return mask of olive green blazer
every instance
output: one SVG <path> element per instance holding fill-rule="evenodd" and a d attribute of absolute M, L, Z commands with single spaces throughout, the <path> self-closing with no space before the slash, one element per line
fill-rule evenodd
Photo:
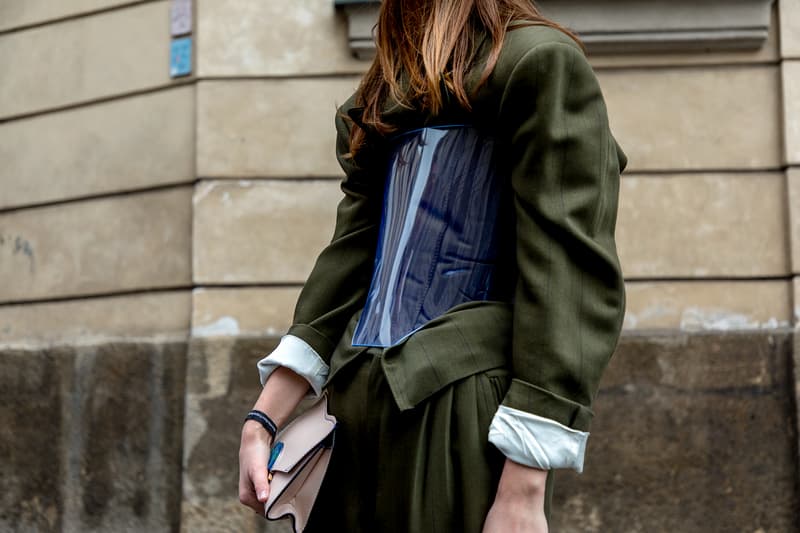
<path fill-rule="evenodd" d="M 395 105 L 388 105 L 384 118 L 404 130 L 435 124 L 469 121 L 492 132 L 502 148 L 515 197 L 517 281 L 514 302 L 474 302 L 457 306 L 395 346 L 382 351 L 382 365 L 399 408 L 408 410 L 446 385 L 479 371 L 506 366 L 513 378 L 503 404 L 544 417 L 585 432 L 592 416 L 591 406 L 600 378 L 617 343 L 624 314 L 624 287 L 614 240 L 620 173 L 627 161 L 609 130 L 606 108 L 597 79 L 580 48 L 564 33 L 542 26 L 523 26 L 510 31 L 492 74 L 471 99 L 472 109 L 469 113 L 450 103 L 437 118 Z M 306 341 L 331 367 L 329 379 L 366 348 L 351 346 L 352 333 L 369 289 L 381 215 L 386 158 L 379 135 L 371 134 L 369 144 L 353 158 L 347 157 L 350 124 L 361 117 L 352 97 L 337 112 L 337 155 L 345 174 L 333 239 L 319 256 L 298 301 L 290 333 Z M 484 37 L 479 58 L 469 78 L 472 88 L 481 74 L 489 41 Z"/>

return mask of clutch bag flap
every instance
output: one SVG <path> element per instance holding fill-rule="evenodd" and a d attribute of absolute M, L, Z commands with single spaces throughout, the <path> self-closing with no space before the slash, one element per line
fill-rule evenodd
<path fill-rule="evenodd" d="M 323 395 L 320 400 L 305 412 L 294 420 L 276 436 L 275 443 L 272 450 L 279 448 L 279 453 L 274 457 L 270 470 L 274 472 L 282 472 L 287 473 L 300 463 L 332 433 L 336 425 L 336 419 L 327 412 L 327 396 Z"/>
<path fill-rule="evenodd" d="M 295 532 L 303 532 L 329 463 L 332 451 L 336 418 L 327 413 L 327 397 L 324 393 L 319 401 L 307 411 L 298 417 L 276 436 L 270 459 L 270 496 L 265 506 L 265 515 L 267 519 L 276 520 L 286 516 L 291 516 Z"/>

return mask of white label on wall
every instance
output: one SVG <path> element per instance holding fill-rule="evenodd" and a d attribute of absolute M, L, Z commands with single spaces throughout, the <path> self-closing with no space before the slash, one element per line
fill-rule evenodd
<path fill-rule="evenodd" d="M 186 34 L 190 33 L 192 30 L 192 0 L 172 0 L 170 12 L 171 18 L 171 35 L 174 36 Z"/>

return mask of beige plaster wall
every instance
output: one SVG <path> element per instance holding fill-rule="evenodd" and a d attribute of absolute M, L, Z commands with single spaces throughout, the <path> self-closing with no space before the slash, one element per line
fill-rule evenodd
<path fill-rule="evenodd" d="M 198 45 L 198 73 L 201 77 L 214 76 L 283 76 L 359 73 L 365 69 L 365 64 L 352 58 L 347 45 L 347 30 L 344 15 L 335 10 L 332 0 L 272 0 L 264 2 L 242 2 L 238 0 L 197 0 L 198 33 L 203 36 Z"/>
<path fill-rule="evenodd" d="M 793 0 L 778 0 L 778 4 L 780 12 L 779 26 L 780 40 L 780 54 L 783 59 L 800 59 L 800 4 Z"/>
<path fill-rule="evenodd" d="M 173 83 L 169 76 L 169 3 L 165 0 L 122 8 L 94 15 L 70 19 L 17 32 L 0 35 L 0 72 L 13 72 L 14 76 L 5 76 L 0 88 L 0 118 L 23 115 L 133 92 L 152 89 Z"/>
<path fill-rule="evenodd" d="M 182 86 L 166 90 L 99 103 L 0 124 L 0 183 L 0 209 L 172 184 L 193 182 L 195 173 L 192 156 L 195 142 L 193 115 L 195 106 L 193 86 Z"/>
<path fill-rule="evenodd" d="M 257 284 L 262 283 L 301 284 L 309 274 L 317 253 L 327 244 L 333 234 L 332 224 L 340 194 L 337 180 L 308 180 L 298 181 L 264 180 L 244 181 L 205 181 L 196 188 L 194 200 L 193 272 L 195 284 Z"/>
<path fill-rule="evenodd" d="M 197 173 L 202 178 L 275 178 L 338 177 L 341 171 L 335 158 L 333 143 L 335 133 L 334 118 L 337 107 L 347 99 L 357 86 L 357 78 L 349 76 L 339 78 L 267 79 L 224 81 L 200 81 L 197 87 Z"/>
<path fill-rule="evenodd" d="M 784 173 L 774 173 L 628 175 L 622 180 L 617 235 L 617 243 L 626 279 L 691 278 L 739 278 L 785 277 L 790 273 L 788 248 L 787 205 Z"/>
<path fill-rule="evenodd" d="M 761 50 L 749 52 L 592 56 L 605 93 L 613 129 L 631 161 L 623 181 L 618 229 L 619 250 L 630 289 L 628 328 L 740 328 L 784 327 L 792 321 L 791 277 L 794 248 L 788 244 L 798 230 L 792 230 L 784 161 L 792 142 L 790 133 L 793 98 L 787 96 L 787 72 L 780 60 L 787 42 L 786 20 L 776 12 L 768 41 Z M 203 36 L 198 62 L 200 75 L 215 78 L 199 84 L 197 166 L 200 177 L 247 179 L 247 193 L 238 192 L 240 200 L 225 205 L 211 196 L 195 202 L 194 274 L 196 284 L 242 283 L 255 287 L 276 284 L 299 285 L 331 230 L 332 206 L 337 194 L 333 183 L 305 179 L 340 175 L 333 156 L 332 110 L 354 86 L 365 65 L 347 58 L 343 16 L 325 0 L 277 1 L 240 6 L 236 1 L 198 0 L 198 25 Z M 285 232 L 300 231 L 309 246 L 281 245 Z M 298 226 L 294 215 L 309 208 L 316 213 Z M 296 178 L 274 193 L 274 179 Z M 312 188 L 330 191 L 315 201 L 309 194 Z M 314 37 L 300 38 L 305 27 L 315 27 Z M 254 199 L 259 196 L 275 199 L 269 207 Z M 295 128 L 280 128 L 292 118 L 297 119 Z M 202 191 L 220 186 L 203 183 Z M 274 221 L 284 220 L 283 231 Z"/>
<path fill-rule="evenodd" d="M 202 0 L 195 1 L 196 77 L 180 83 L 168 78 L 169 1 L 84 0 L 70 4 L 13 0 L 0 6 L 0 70 L 14 73 L 0 88 L 0 229 L 3 236 L 0 299 L 19 310 L 20 303 L 135 293 L 127 305 L 154 288 L 194 290 L 191 306 L 192 328 L 201 336 L 226 316 L 234 319 L 240 332 L 281 332 L 287 327 L 295 295 L 332 231 L 340 172 L 333 153 L 333 113 L 356 86 L 366 64 L 349 56 L 345 17 L 327 0 L 273 0 L 269 2 Z M 800 47 L 797 8 L 790 0 L 779 2 L 766 46 L 755 52 L 592 56 L 605 94 L 613 129 L 631 162 L 622 184 L 618 234 L 619 251 L 630 289 L 628 328 L 724 327 L 757 328 L 788 325 L 794 316 L 793 276 L 800 274 L 798 171 L 800 164 L 800 93 Z"/>
<path fill-rule="evenodd" d="M 0 151 L 0 344 L 85 342 L 100 338 L 187 336 L 191 324 L 191 236 L 193 183 L 195 179 L 195 87 L 169 78 L 169 1 L 78 0 L 74 1 L 4 0 L 0 7 Z"/>
<path fill-rule="evenodd" d="M 0 31 L 5 31 L 33 25 L 38 25 L 69 17 L 73 17 L 141 2 L 138 0 L 74 0 L 64 1 L 42 0 L 4 0 L 0 5 Z"/>
<path fill-rule="evenodd" d="M 192 304 L 192 296 L 190 290 L 168 290 L 136 294 L 115 295 L 35 303 L 0 305 L 0 345 L 62 344 L 87 343 L 122 338 L 161 339 L 168 338 L 185 338 L 189 327 Z"/>
<path fill-rule="evenodd" d="M 191 187 L 180 187 L 132 195 L 116 196 L 57 205 L 0 213 L 0 278 L 6 282 L 0 287 L 0 303 L 59 297 L 105 294 L 126 291 L 187 286 L 191 281 L 190 258 Z"/>
<path fill-rule="evenodd" d="M 791 258 L 794 292 L 793 306 L 796 331 L 800 330 L 800 102 L 800 29 L 800 3 L 792 0 L 779 0 L 780 18 L 780 49 L 782 78 L 784 146 L 784 163 L 787 168 L 787 187 L 788 193 Z M 800 380 L 800 373 L 796 377 Z"/>

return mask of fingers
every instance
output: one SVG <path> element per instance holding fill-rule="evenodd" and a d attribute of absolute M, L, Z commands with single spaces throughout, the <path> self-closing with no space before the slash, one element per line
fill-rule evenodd
<path fill-rule="evenodd" d="M 269 492 L 268 471 L 266 465 L 256 465 L 251 475 L 252 482 L 257 499 L 261 504 L 266 503 L 269 497 Z"/>
<path fill-rule="evenodd" d="M 239 486 L 239 499 L 242 504 L 252 509 L 259 514 L 263 514 L 264 510 L 264 506 L 258 499 L 248 476 L 240 473 Z"/>
<path fill-rule="evenodd" d="M 269 488 L 266 461 L 266 457 L 269 448 L 264 446 L 260 443 L 254 444 L 243 444 L 240 449 L 239 460 L 239 500 L 244 505 L 263 515 L 264 511 L 264 504 L 267 500 L 269 495 Z"/>

